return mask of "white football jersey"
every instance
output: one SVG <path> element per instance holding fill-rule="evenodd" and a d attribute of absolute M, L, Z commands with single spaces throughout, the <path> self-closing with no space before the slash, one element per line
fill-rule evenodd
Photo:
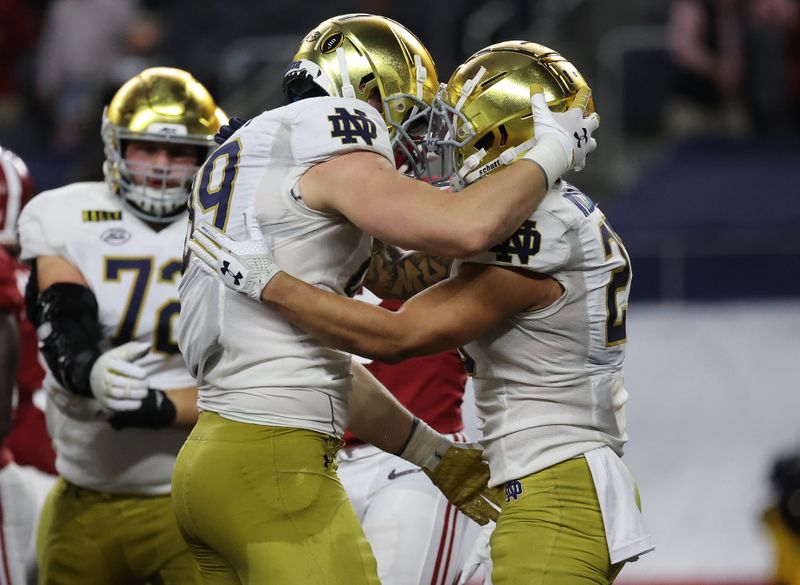
<path fill-rule="evenodd" d="M 194 382 L 178 352 L 175 335 L 180 307 L 177 292 L 186 219 L 182 218 L 156 232 L 126 209 L 118 196 L 109 192 L 105 183 L 76 183 L 39 194 L 24 209 L 18 221 L 23 259 L 33 259 L 40 256 L 59 256 L 79 269 L 96 297 L 99 308 L 99 319 L 103 334 L 102 351 L 132 340 L 150 343 L 152 350 L 136 363 L 147 370 L 151 387 L 166 390 L 193 386 Z M 163 494 L 169 492 L 173 463 L 188 432 L 174 429 L 153 430 L 132 428 L 116 431 L 106 422 L 73 420 L 48 399 L 47 412 L 48 426 L 56 448 L 58 473 L 69 481 L 87 488 L 129 494 Z M 79 402 L 85 399 L 62 390 L 49 371 L 44 384 L 48 393 L 55 391 L 68 394 L 69 400 Z"/>
<path fill-rule="evenodd" d="M 595 203 L 573 186 L 560 180 L 548 193 L 540 206 L 511 238 L 474 258 L 454 263 L 454 271 L 466 262 L 522 268 L 554 277 L 566 290 L 556 302 L 543 310 L 517 313 L 491 332 L 464 347 L 465 362 L 473 377 L 477 413 L 482 425 L 484 449 L 491 468 L 492 486 L 530 474 L 606 444 L 620 456 L 626 439 L 624 409 L 627 396 L 622 377 L 625 344 L 625 320 L 631 276 L 630 264 L 626 250 Z"/>
<path fill-rule="evenodd" d="M 315 286 L 340 294 L 354 295 L 368 266 L 372 239 L 342 216 L 315 211 L 305 205 L 296 183 L 311 166 L 352 151 L 372 151 L 394 161 L 385 123 L 379 113 L 366 103 L 355 99 L 323 97 L 307 99 L 261 114 L 239 130 L 207 160 L 196 177 L 191 203 L 194 225 L 204 221 L 224 231 L 236 241 L 249 238 L 243 214 L 249 208 L 255 212 L 263 238 L 269 242 L 278 265 L 291 274 Z M 191 371 L 196 375 L 200 394 L 199 407 L 233 420 L 256 424 L 303 428 L 340 436 L 347 422 L 346 399 L 351 386 L 349 354 L 323 346 L 264 305 L 232 291 L 191 263 L 180 285 L 183 318 L 178 342 Z"/>

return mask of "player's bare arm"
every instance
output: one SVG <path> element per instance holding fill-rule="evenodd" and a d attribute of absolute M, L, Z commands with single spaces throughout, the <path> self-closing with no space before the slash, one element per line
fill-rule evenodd
<path fill-rule="evenodd" d="M 88 285 L 83 275 L 78 268 L 63 258 L 56 256 L 41 256 L 36 259 L 36 272 L 38 280 L 39 291 L 44 291 L 57 282 L 73 283 L 88 287 Z"/>
<path fill-rule="evenodd" d="M 397 453 L 402 449 L 411 429 L 414 417 L 363 365 L 354 360 L 351 362 L 352 389 L 348 396 L 349 417 L 348 429 L 361 439 L 390 453 Z"/>
<path fill-rule="evenodd" d="M 405 251 L 394 246 L 387 245 L 375 239 L 373 243 L 371 262 L 363 283 L 367 288 L 382 298 L 405 299 L 447 278 L 452 263 L 452 259 L 437 256 L 433 256 L 414 251 Z"/>
<path fill-rule="evenodd" d="M 364 231 L 385 242 L 405 248 L 453 258 L 468 257 L 487 249 L 508 237 L 529 216 L 542 200 L 547 190 L 546 176 L 538 166 L 527 161 L 517 162 L 506 169 L 468 187 L 459 193 L 444 192 L 426 183 L 399 174 L 389 161 L 377 154 L 369 152 L 355 152 L 340 156 L 312 167 L 299 180 L 299 190 L 308 206 L 321 211 L 342 214 Z"/>
<path fill-rule="evenodd" d="M 197 400 L 198 390 L 196 386 L 191 386 L 184 388 L 172 389 L 167 392 L 169 399 L 173 402 L 176 412 L 175 419 L 170 426 L 177 428 L 191 429 L 197 421 L 198 417 Z"/>
<path fill-rule="evenodd" d="M 465 264 L 457 275 L 413 297 L 396 313 L 317 289 L 280 271 L 262 291 L 262 301 L 292 323 L 309 332 L 325 344 L 382 361 L 395 362 L 415 356 L 434 353 L 465 344 L 485 334 L 515 313 L 547 307 L 564 294 L 561 285 L 551 277 L 498 266 Z"/>
<path fill-rule="evenodd" d="M 499 172 L 492 173 L 455 194 L 397 173 L 393 163 L 374 152 L 355 152 L 335 157 L 310 168 L 298 181 L 299 192 L 308 206 L 319 211 L 341 214 L 364 231 L 385 242 L 405 248 L 448 257 L 463 258 L 475 255 L 506 239 L 540 204 L 548 189 L 563 173 L 572 168 L 582 168 L 587 154 L 597 146 L 594 139 L 574 139 L 580 135 L 590 136 L 600 123 L 595 113 L 585 117 L 591 93 L 586 86 L 578 91 L 571 109 L 557 120 L 549 109 L 542 93 L 535 93 L 531 98 L 536 144 L 518 160 Z"/>

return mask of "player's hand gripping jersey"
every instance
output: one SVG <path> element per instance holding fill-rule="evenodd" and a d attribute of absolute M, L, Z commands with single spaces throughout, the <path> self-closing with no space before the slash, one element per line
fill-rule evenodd
<path fill-rule="evenodd" d="M 394 162 L 385 122 L 374 108 L 354 98 L 309 98 L 258 116 L 241 128 L 207 160 L 196 178 L 190 203 L 193 224 L 209 223 L 237 241 L 249 238 L 244 213 L 251 208 L 261 233 L 274 251 L 275 260 L 293 275 L 323 289 L 352 296 L 358 288 L 370 259 L 371 237 L 339 215 L 326 214 L 306 207 L 296 183 L 311 166 L 352 151 L 373 151 Z M 199 407 L 241 422 L 308 429 L 341 436 L 346 425 L 346 395 L 350 385 L 350 355 L 323 346 L 264 306 L 234 292 L 195 265 L 190 263 L 179 287 L 183 313 L 178 343 L 200 389 Z"/>
<path fill-rule="evenodd" d="M 150 387 L 165 390 L 188 387 L 195 385 L 178 351 L 175 335 L 180 306 L 177 297 L 177 284 L 181 267 L 181 250 L 185 223 L 178 220 L 157 232 L 123 208 L 119 197 L 110 193 L 104 183 L 79 183 L 40 194 L 25 207 L 19 221 L 22 258 L 30 260 L 40 256 L 59 256 L 78 268 L 97 299 L 103 338 L 100 349 L 104 351 L 132 340 L 151 343 L 151 351 L 136 363 L 148 372 Z M 163 429 L 156 433 L 146 429 L 132 428 L 116 431 L 104 420 L 76 420 L 66 413 L 93 412 L 86 406 L 97 403 L 62 389 L 49 371 L 44 384 L 49 396 L 58 398 L 48 400 L 48 424 L 58 452 L 57 467 L 59 474 L 77 485 L 97 490 L 134 494 L 168 494 L 174 459 L 186 436 L 186 431 Z"/>
<path fill-rule="evenodd" d="M 564 287 L 564 294 L 554 305 L 539 311 L 517 313 L 492 333 L 468 344 L 464 349 L 469 373 L 473 376 L 477 412 L 482 424 L 484 449 L 491 468 L 491 485 L 495 486 L 525 476 L 606 444 L 620 456 L 627 438 L 623 408 L 627 398 L 621 371 L 625 348 L 625 320 L 631 275 L 628 255 L 622 243 L 606 222 L 604 215 L 586 195 L 564 181 L 558 182 L 531 217 L 505 242 L 465 262 L 482 263 L 519 268 L 551 276 Z M 454 271 L 462 264 L 456 260 Z"/>

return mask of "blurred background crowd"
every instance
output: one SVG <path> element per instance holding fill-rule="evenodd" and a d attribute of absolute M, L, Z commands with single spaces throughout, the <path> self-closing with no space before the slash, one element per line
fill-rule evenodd
<path fill-rule="evenodd" d="M 147 66 L 164 65 L 185 68 L 207 86 L 225 111 L 245 118 L 281 104 L 281 76 L 301 38 L 320 21 L 340 12 L 370 12 L 394 18 L 414 30 L 435 58 L 441 82 L 471 53 L 498 40 L 527 39 L 555 48 L 577 66 L 592 87 L 601 122 L 598 150 L 575 182 L 601 203 L 631 252 L 635 276 L 631 300 L 651 309 L 630 310 L 630 465 L 639 476 L 659 549 L 624 577 L 632 581 L 671 578 L 684 582 L 759 582 L 774 573 L 775 555 L 760 515 L 775 501 L 768 482 L 774 459 L 798 447 L 800 395 L 795 366 L 800 347 L 800 0 L 409 0 L 365 0 L 278 2 L 243 0 L 0 0 L 0 145 L 16 151 L 28 164 L 40 191 L 78 180 L 102 180 L 101 111 L 118 86 Z M 775 475 L 778 485 L 796 483 L 800 472 L 784 461 Z"/>
<path fill-rule="evenodd" d="M 464 0 L 457 3 L 434 0 L 346 0 L 335 5 L 315 0 L 293 3 L 199 0 L 0 0 L 0 142 L 27 160 L 41 189 L 101 176 L 102 149 L 98 136 L 102 107 L 121 83 L 148 65 L 168 65 L 187 69 L 209 88 L 227 112 L 249 117 L 281 103 L 279 79 L 300 37 L 332 12 L 365 11 L 393 17 L 414 30 L 435 57 L 442 82 L 471 53 L 495 41 L 522 38 L 553 46 L 578 66 L 593 87 L 597 108 L 603 118 L 602 146 L 585 176 L 594 196 L 615 212 L 617 230 L 624 233 L 648 278 L 634 290 L 634 298 L 717 298 L 721 296 L 800 294 L 800 271 L 779 270 L 784 261 L 800 261 L 800 201 L 794 197 L 800 177 L 796 139 L 800 125 L 800 9 L 797 0 Z M 745 263 L 749 278 L 730 279 Z M 716 270 L 716 279 L 696 279 Z"/>

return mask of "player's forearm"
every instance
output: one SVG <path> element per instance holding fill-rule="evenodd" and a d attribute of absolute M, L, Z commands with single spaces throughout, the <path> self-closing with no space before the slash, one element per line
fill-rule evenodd
<path fill-rule="evenodd" d="M 196 422 L 198 418 L 197 398 L 198 394 L 197 387 L 194 386 L 186 388 L 171 390 L 167 393 L 168 397 L 174 404 L 176 413 L 175 418 L 171 425 L 172 427 L 183 428 L 192 428 Z"/>
<path fill-rule="evenodd" d="M 281 271 L 274 277 L 261 293 L 261 300 L 289 322 L 314 336 L 322 344 L 381 361 L 394 362 L 408 357 L 406 353 L 411 342 L 406 327 L 402 326 L 399 314 L 316 288 Z"/>
<path fill-rule="evenodd" d="M 453 260 L 437 256 L 433 256 L 414 251 L 404 251 L 397 247 L 384 244 L 376 240 L 373 245 L 373 252 L 370 266 L 364 280 L 364 286 L 382 298 L 407 299 L 413 295 L 447 278 Z"/>
<path fill-rule="evenodd" d="M 370 374 L 362 364 L 352 361 L 353 386 L 348 398 L 349 414 L 349 430 L 361 439 L 391 453 L 396 453 L 401 450 L 409 434 L 414 416 L 398 402 L 381 383 Z"/>
<path fill-rule="evenodd" d="M 507 239 L 530 215 L 540 204 L 547 192 L 546 176 L 540 167 L 531 161 L 523 160 L 513 164 L 506 169 L 488 176 L 470 185 L 457 194 L 457 203 L 448 221 L 449 230 L 472 234 L 470 255 L 478 254 Z"/>

